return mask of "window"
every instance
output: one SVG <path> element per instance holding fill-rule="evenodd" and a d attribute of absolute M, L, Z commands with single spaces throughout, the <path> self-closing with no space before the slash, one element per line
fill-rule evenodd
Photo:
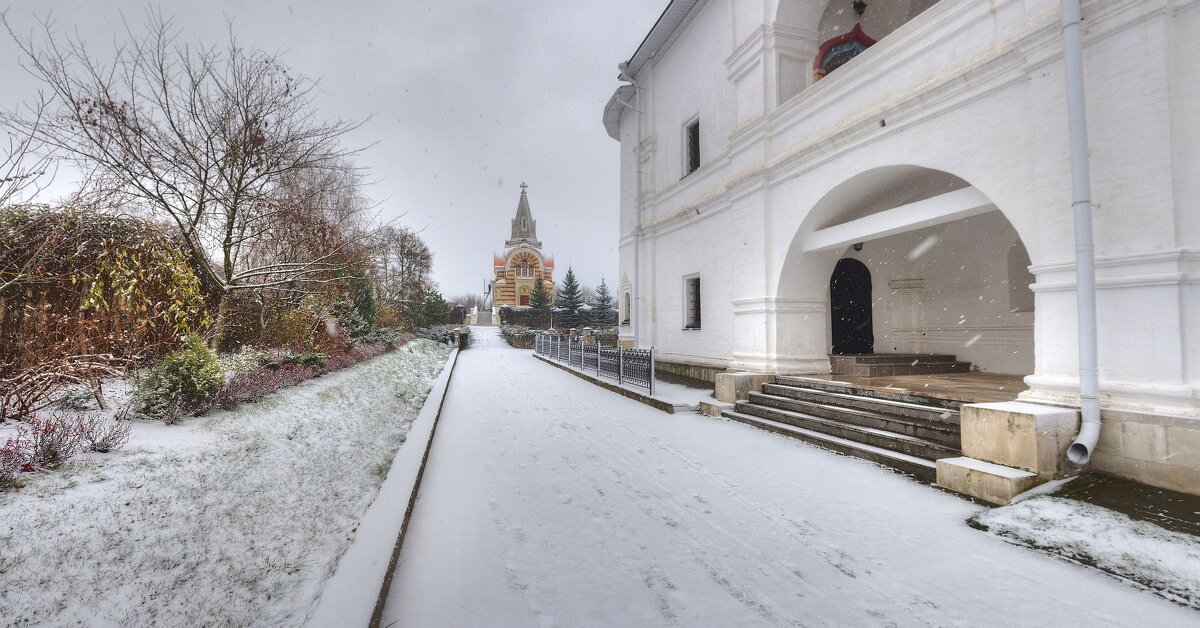
<path fill-rule="evenodd" d="M 685 329 L 701 329 L 701 304 L 700 281 L 699 275 L 685 278 L 685 300 L 684 304 L 685 320 Z"/>
<path fill-rule="evenodd" d="M 685 130 L 685 150 L 684 177 L 697 170 L 700 166 L 700 124 L 698 119 L 695 119 L 686 125 Z"/>
<path fill-rule="evenodd" d="M 624 293 L 623 302 L 624 305 L 623 310 L 622 325 L 630 325 L 631 307 L 631 297 L 629 292 Z"/>

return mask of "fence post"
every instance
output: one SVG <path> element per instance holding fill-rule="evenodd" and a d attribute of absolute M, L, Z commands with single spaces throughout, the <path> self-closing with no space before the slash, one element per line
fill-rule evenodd
<path fill-rule="evenodd" d="M 567 357 L 567 363 L 569 367 L 571 364 L 572 353 L 572 349 L 573 349 L 571 340 L 568 336 L 567 341 L 568 346 Z"/>
<path fill-rule="evenodd" d="M 649 351 L 650 369 L 650 375 L 649 379 L 650 387 L 650 395 L 654 396 L 655 380 L 655 362 L 654 349 L 652 346 Z"/>
<path fill-rule="evenodd" d="M 624 366 L 623 351 L 623 347 L 619 343 L 618 348 L 618 385 L 623 387 L 623 376 Z"/>

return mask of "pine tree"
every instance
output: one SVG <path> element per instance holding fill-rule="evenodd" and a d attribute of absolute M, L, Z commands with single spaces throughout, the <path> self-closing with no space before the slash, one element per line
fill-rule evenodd
<path fill-rule="evenodd" d="M 594 316 L 597 323 L 606 326 L 613 323 L 612 318 L 613 298 L 603 278 L 600 283 L 595 292 Z"/>
<path fill-rule="evenodd" d="M 530 324 L 531 327 L 545 327 L 545 322 L 550 306 L 550 294 L 546 287 L 540 273 L 529 296 L 529 304 L 534 312 Z"/>
<path fill-rule="evenodd" d="M 579 310 L 583 304 L 582 291 L 570 265 L 559 290 L 560 298 L 558 305 L 565 310 L 562 315 L 563 326 L 573 328 L 579 326 L 580 322 Z"/>

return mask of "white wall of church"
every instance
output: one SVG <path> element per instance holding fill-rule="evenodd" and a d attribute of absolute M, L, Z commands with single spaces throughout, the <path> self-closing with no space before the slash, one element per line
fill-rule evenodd
<path fill-rule="evenodd" d="M 992 327 L 998 342 L 958 346 L 961 337 L 923 342 L 929 349 L 958 354 L 988 371 L 1028 373 L 1028 399 L 1071 404 L 1077 389 L 1073 227 L 1057 0 L 986 3 L 967 0 L 939 1 L 816 85 L 803 75 L 788 77 L 788 67 L 809 73 L 827 3 L 792 0 L 745 3 L 702 1 L 671 44 L 641 71 L 644 161 L 640 344 L 702 363 L 781 372 L 815 371 L 828 364 L 828 276 L 842 250 L 806 253 L 797 248 L 804 233 L 817 228 L 810 213 L 840 184 L 875 169 L 906 165 L 952 173 L 993 201 L 1029 253 L 1034 281 L 1033 361 L 1026 349 L 1005 357 L 1003 343 L 1028 347 L 1028 315 L 999 311 L 1003 291 L 987 275 L 1009 272 L 997 246 L 979 260 L 981 271 L 965 278 L 952 273 L 953 256 L 933 252 L 921 272 L 949 316 Z M 1112 432 L 1200 428 L 1200 333 L 1200 289 L 1196 284 L 1200 262 L 1200 176 L 1200 63 L 1191 50 L 1200 38 L 1200 0 L 1086 0 L 1085 59 L 1097 261 L 1102 405 L 1109 420 L 1096 463 L 1103 469 L 1177 486 L 1184 476 L 1200 487 L 1200 464 L 1183 467 L 1162 448 L 1140 453 Z M 636 125 L 628 108 L 622 118 L 622 276 L 632 278 Z M 699 332 L 682 331 L 682 277 L 696 271 L 703 277 L 704 325 Z M 681 180 L 683 123 L 700 113 L 703 166 Z M 901 348 L 899 327 L 877 329 L 877 337 Z M 893 325 L 904 306 L 888 294 L 885 319 Z M 920 325 L 930 330 L 958 322 L 929 315 Z M 955 297 L 982 288 L 983 303 L 968 303 Z M 921 234 L 893 236 L 900 250 Z M 877 238 L 864 246 L 865 255 L 885 240 Z"/>

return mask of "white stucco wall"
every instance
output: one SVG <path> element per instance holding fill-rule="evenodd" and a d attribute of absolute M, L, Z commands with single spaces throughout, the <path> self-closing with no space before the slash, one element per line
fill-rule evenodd
<path fill-rule="evenodd" d="M 919 325 L 940 330 L 964 315 L 1003 340 L 948 350 L 961 339 L 926 341 L 926 349 L 956 353 L 990 371 L 1028 373 L 1028 399 L 1071 404 L 1077 385 L 1073 229 L 1057 0 L 955 0 L 870 3 L 865 29 L 905 13 L 914 17 L 827 78 L 811 85 L 811 60 L 823 34 L 847 13 L 820 1 L 778 0 L 756 3 L 712 0 L 701 2 L 664 50 L 641 70 L 643 174 L 641 273 L 633 272 L 636 116 L 627 108 L 621 116 L 621 278 L 641 278 L 638 343 L 684 361 L 783 372 L 818 370 L 828 362 L 828 275 L 843 250 L 805 252 L 804 234 L 868 212 L 841 185 L 899 167 L 947 172 L 986 195 L 1000 212 L 974 221 L 996 220 L 997 241 L 1020 236 L 1035 275 L 1031 360 L 1028 314 L 1012 315 L 993 307 L 1004 301 L 994 277 L 1009 271 L 997 248 L 964 244 L 992 228 L 939 227 L 949 240 L 982 252 L 971 274 L 951 272 L 961 250 L 930 253 L 920 272 L 951 320 L 930 313 Z M 1200 291 L 1195 280 L 1200 263 L 1200 115 L 1200 63 L 1192 49 L 1200 37 L 1198 0 L 1085 0 L 1085 60 L 1097 260 L 1102 404 L 1111 421 L 1097 464 L 1133 477 L 1190 477 L 1200 487 L 1200 463 L 1171 454 L 1167 435 L 1141 453 L 1111 432 L 1135 425 L 1193 429 L 1200 414 Z M 704 323 L 700 331 L 682 331 L 682 277 L 694 273 L 702 275 Z M 698 113 L 702 124 L 702 168 L 682 180 L 683 124 Z M 921 232 L 866 240 L 864 254 L 889 246 L 898 251 L 923 236 Z M 875 322 L 899 320 L 906 306 L 890 296 L 879 304 Z M 901 348 L 899 327 L 876 329 L 877 340 Z M 879 256 L 872 272 L 891 276 Z M 1016 348 L 1010 359 L 1001 355 L 1005 343 Z M 897 188 L 893 202 L 902 203 L 907 190 Z"/>

